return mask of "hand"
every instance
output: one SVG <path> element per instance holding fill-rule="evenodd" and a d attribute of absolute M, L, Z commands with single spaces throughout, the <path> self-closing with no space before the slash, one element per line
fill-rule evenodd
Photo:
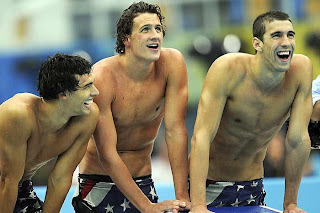
<path fill-rule="evenodd" d="M 186 202 L 181 201 L 177 200 L 168 200 L 158 203 L 153 203 L 146 208 L 143 212 L 148 213 L 164 213 L 167 211 L 174 213 L 178 213 L 179 209 L 185 208 L 186 206 Z"/>
<path fill-rule="evenodd" d="M 190 212 L 188 213 L 212 213 L 212 211 L 209 211 L 206 206 L 196 206 L 192 207 Z"/>
<path fill-rule="evenodd" d="M 296 204 L 291 204 L 289 205 L 285 208 L 284 213 L 307 213 L 307 212 L 299 208 L 298 207 Z"/>
<path fill-rule="evenodd" d="M 189 201 L 181 200 L 183 205 L 183 202 L 185 204 L 184 207 L 180 206 L 179 211 L 190 211 L 191 207 L 191 202 Z"/>

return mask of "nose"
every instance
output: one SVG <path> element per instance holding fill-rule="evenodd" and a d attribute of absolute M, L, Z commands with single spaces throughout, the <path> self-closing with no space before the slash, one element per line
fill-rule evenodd
<path fill-rule="evenodd" d="M 93 85 L 91 92 L 91 96 L 94 97 L 99 95 L 99 92 L 97 88 Z"/>
<path fill-rule="evenodd" d="M 158 32 L 157 29 L 153 28 L 151 32 L 151 38 L 152 40 L 156 39 L 160 39 L 161 35 L 162 37 L 162 32 Z"/>
<path fill-rule="evenodd" d="M 286 47 L 287 46 L 291 45 L 290 44 L 290 39 L 286 36 L 285 35 L 281 41 L 281 45 Z"/>

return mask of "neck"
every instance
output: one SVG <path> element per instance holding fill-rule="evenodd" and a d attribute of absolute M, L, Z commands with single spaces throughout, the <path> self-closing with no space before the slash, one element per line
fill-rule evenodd
<path fill-rule="evenodd" d="M 64 108 L 59 100 L 53 100 L 47 101 L 42 98 L 39 100 L 38 107 L 38 119 L 39 125 L 42 131 L 45 132 L 56 132 L 64 128 L 67 124 L 72 116 L 68 113 L 68 111 Z"/>
<path fill-rule="evenodd" d="M 272 69 L 265 65 L 261 58 L 256 55 L 251 62 L 250 71 L 250 76 L 255 84 L 261 91 L 266 93 L 270 92 L 280 84 L 281 84 L 286 72 L 282 72 Z"/>
<path fill-rule="evenodd" d="M 135 57 L 131 55 L 126 53 L 128 55 L 121 55 L 119 56 L 119 60 L 120 66 L 122 66 L 127 75 L 132 79 L 136 80 L 137 81 L 141 81 L 147 79 L 150 75 L 154 69 L 153 68 L 155 64 L 154 62 L 138 59 Z"/>

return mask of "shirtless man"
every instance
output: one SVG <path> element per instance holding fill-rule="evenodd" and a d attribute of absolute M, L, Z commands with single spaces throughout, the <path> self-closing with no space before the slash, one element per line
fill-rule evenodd
<path fill-rule="evenodd" d="M 285 143 L 285 182 L 284 212 L 305 212 L 297 207 L 297 196 L 304 165 L 308 158 L 310 150 L 310 141 L 307 129 L 312 109 L 311 87 L 312 79 L 312 63 L 306 56 L 293 54 L 295 47 L 295 34 L 292 23 L 288 15 L 279 11 L 271 11 L 257 17 L 253 24 L 253 46 L 256 51 L 255 55 L 239 53 L 225 55 L 217 59 L 210 68 L 203 86 L 192 142 L 190 158 L 190 170 L 192 213 L 209 212 L 206 206 L 227 206 L 264 205 L 264 199 L 265 193 L 262 180 L 264 171 L 263 162 L 269 142 L 279 131 L 286 119 L 290 116 L 290 123 Z"/>
<path fill-rule="evenodd" d="M 94 130 L 98 119 L 98 108 L 91 100 L 99 93 L 93 84 L 94 77 L 91 71 L 91 64 L 82 57 L 57 54 L 43 63 L 40 69 L 38 81 L 38 89 L 41 97 L 26 93 L 16 95 L 0 105 L 0 203 L 0 213 L 42 212 L 46 213 L 59 211 L 71 185 L 73 172 L 85 153 L 88 141 Z M 57 160 L 53 169 L 49 176 L 46 195 L 44 203 L 37 197 L 33 189 L 31 178 L 39 168 L 56 156 Z"/>
<path fill-rule="evenodd" d="M 87 151 L 80 165 L 79 188 L 75 195 L 73 202 L 76 212 L 128 212 L 158 213 L 173 209 L 173 213 L 190 205 L 187 188 L 187 133 L 185 125 L 185 117 L 188 94 L 187 87 L 187 72 L 182 54 L 177 50 L 165 48 L 161 48 L 164 34 L 163 18 L 159 6 L 141 2 L 133 4 L 124 11 L 117 24 L 117 34 L 116 51 L 120 54 L 102 60 L 95 64 L 93 69 L 96 76 L 95 84 L 101 94 L 94 100 L 99 107 L 101 114 L 94 135 L 94 139 L 89 142 Z M 151 156 L 153 145 L 163 118 L 165 119 L 166 140 L 174 181 L 176 200 L 156 203 L 158 199 L 151 177 Z"/>

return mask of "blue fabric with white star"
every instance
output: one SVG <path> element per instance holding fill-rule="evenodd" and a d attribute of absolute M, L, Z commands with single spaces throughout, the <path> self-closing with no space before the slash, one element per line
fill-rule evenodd
<path fill-rule="evenodd" d="M 73 205 L 76 212 L 112 213 L 139 213 L 140 211 L 127 199 L 113 182 L 97 181 L 97 175 L 84 175 L 79 174 L 79 190 L 74 196 L 73 201 Z M 135 182 L 141 190 L 148 198 L 152 203 L 158 203 L 158 197 L 155 190 L 154 183 L 151 176 L 146 176 L 139 178 L 134 178 Z M 99 201 L 97 204 L 97 199 Z M 86 208 L 86 210 L 82 209 Z M 110 176 L 103 176 L 106 177 Z"/>
<path fill-rule="evenodd" d="M 33 184 L 31 180 L 26 180 L 18 183 L 18 194 L 15 206 L 13 213 L 42 213 L 43 206 L 43 202 L 38 198 L 33 188 Z"/>
<path fill-rule="evenodd" d="M 264 199 L 266 195 L 263 184 L 263 179 L 256 179 L 258 180 L 235 182 L 219 182 L 208 180 L 207 179 L 206 196 L 207 207 L 228 207 L 249 206 L 254 206 L 265 205 Z"/>

